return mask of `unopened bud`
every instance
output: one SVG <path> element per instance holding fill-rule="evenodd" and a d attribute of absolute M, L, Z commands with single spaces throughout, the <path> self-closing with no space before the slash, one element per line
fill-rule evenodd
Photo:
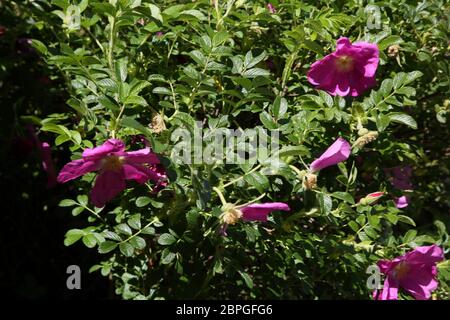
<path fill-rule="evenodd" d="M 369 194 L 365 197 L 360 199 L 359 204 L 366 205 L 370 205 L 374 203 L 380 198 L 384 195 L 384 192 L 374 192 Z"/>
<path fill-rule="evenodd" d="M 378 132 L 376 131 L 370 131 L 368 132 L 362 136 L 361 136 L 355 141 L 354 146 L 360 148 L 364 147 L 367 144 L 377 139 L 378 135 Z"/>

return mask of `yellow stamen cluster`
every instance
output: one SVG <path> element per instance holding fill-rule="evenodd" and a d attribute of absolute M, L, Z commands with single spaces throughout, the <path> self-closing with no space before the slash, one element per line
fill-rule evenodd
<path fill-rule="evenodd" d="M 303 182 L 303 186 L 306 190 L 310 190 L 316 187 L 317 185 L 317 175 L 316 175 L 312 173 L 307 173 L 304 177 Z"/>
<path fill-rule="evenodd" d="M 410 266 L 404 261 L 402 261 L 394 268 L 393 273 L 393 277 L 398 280 L 400 280 L 404 278 L 408 273 L 410 269 Z"/>
<path fill-rule="evenodd" d="M 229 208 L 222 214 L 222 221 L 227 224 L 230 225 L 236 224 L 241 218 L 243 214 L 242 213 L 241 211 L 233 207 Z"/>
<path fill-rule="evenodd" d="M 352 57 L 347 55 L 341 55 L 343 56 L 339 56 L 336 61 L 336 68 L 340 71 L 349 71 L 353 69 L 353 65 L 354 65 Z"/>
<path fill-rule="evenodd" d="M 116 155 L 112 155 L 107 157 L 103 160 L 103 163 L 102 168 L 105 170 L 112 171 L 116 171 L 121 170 L 124 159 L 123 157 L 115 156 Z"/>

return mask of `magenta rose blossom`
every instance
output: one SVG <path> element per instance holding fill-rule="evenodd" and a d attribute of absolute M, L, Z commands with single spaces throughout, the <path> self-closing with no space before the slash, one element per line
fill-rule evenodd
<path fill-rule="evenodd" d="M 222 215 L 222 220 L 223 224 L 219 227 L 219 234 L 227 237 L 227 232 L 228 225 L 232 225 L 237 223 L 241 219 L 245 221 L 257 221 L 266 222 L 269 214 L 273 211 L 277 210 L 286 211 L 290 211 L 289 207 L 286 203 L 276 202 L 271 203 L 253 204 L 246 205 L 242 207 L 236 207 L 230 204 L 224 209 L 225 211 Z"/>
<path fill-rule="evenodd" d="M 376 44 L 364 42 L 351 43 L 348 38 L 342 37 L 337 40 L 336 51 L 313 63 L 310 68 L 307 75 L 308 81 L 319 89 L 325 90 L 332 95 L 348 96 L 346 95 L 358 96 L 368 89 L 376 85 L 375 75 L 379 61 L 379 50 Z"/>
<path fill-rule="evenodd" d="M 331 166 L 343 161 L 347 160 L 351 152 L 351 147 L 349 143 L 343 138 L 339 137 L 320 157 L 312 162 L 310 167 L 313 172 L 318 171 L 326 167 Z"/>
<path fill-rule="evenodd" d="M 275 210 L 290 211 L 290 209 L 288 205 L 284 203 L 278 202 L 273 203 L 251 204 L 239 209 L 242 213 L 242 219 L 245 221 L 261 221 L 263 222 L 267 221 L 268 214 Z"/>
<path fill-rule="evenodd" d="M 403 208 L 407 207 L 409 203 L 409 200 L 407 196 L 402 196 L 398 198 L 395 198 L 394 200 L 396 207 L 400 209 Z"/>
<path fill-rule="evenodd" d="M 377 291 L 374 292 L 374 298 L 380 300 L 397 300 L 398 296 L 398 291 L 400 287 L 413 296 L 416 300 L 428 300 L 431 296 L 431 292 L 438 288 L 438 283 L 436 279 L 437 271 L 436 264 L 444 259 L 443 250 L 436 245 L 418 247 L 404 255 L 391 260 L 382 260 L 377 263 L 381 272 L 386 275 L 384 286 L 381 293 Z"/>
<path fill-rule="evenodd" d="M 277 12 L 274 6 L 270 3 L 269 4 L 268 2 L 267 7 L 269 11 L 269 12 L 273 14 Z"/>
<path fill-rule="evenodd" d="M 389 179 L 392 185 L 396 188 L 402 190 L 411 190 L 413 187 L 411 182 L 412 172 L 412 168 L 409 166 L 398 166 L 390 168 L 385 168 L 384 171 L 387 176 L 389 176 Z"/>
<path fill-rule="evenodd" d="M 402 190 L 412 190 L 413 186 L 411 182 L 412 172 L 412 167 L 408 166 L 398 166 L 390 168 L 385 168 L 384 171 L 389 180 L 395 189 L 396 188 Z M 403 195 L 403 196 L 394 199 L 396 207 L 400 209 L 405 208 L 409 205 L 409 198 Z"/>
<path fill-rule="evenodd" d="M 87 173 L 95 171 L 99 171 L 95 184 L 91 192 L 91 201 L 97 207 L 102 207 L 109 201 L 126 188 L 126 180 L 134 180 L 141 184 L 151 180 L 160 183 L 160 181 L 166 179 L 166 175 L 160 170 L 154 169 L 160 162 L 157 156 L 151 151 L 149 147 L 136 151 L 126 152 L 124 143 L 120 140 L 116 139 L 109 139 L 103 145 L 93 148 L 85 149 L 82 155 L 82 159 L 72 161 L 64 166 L 57 178 L 58 182 L 63 183 L 79 177 Z"/>

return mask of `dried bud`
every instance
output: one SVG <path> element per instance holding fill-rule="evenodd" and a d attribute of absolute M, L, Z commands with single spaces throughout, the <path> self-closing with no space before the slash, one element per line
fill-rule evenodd
<path fill-rule="evenodd" d="M 400 47 L 399 45 L 395 44 L 388 47 L 388 56 L 393 57 L 399 56 L 398 55 Z"/>
<path fill-rule="evenodd" d="M 363 136 L 369 132 L 369 130 L 365 128 L 361 128 L 358 130 L 358 134 L 359 136 Z"/>
<path fill-rule="evenodd" d="M 167 129 L 163 118 L 159 113 L 153 113 L 152 121 L 151 126 L 154 133 L 159 133 Z"/>
<path fill-rule="evenodd" d="M 378 135 L 378 132 L 376 131 L 370 131 L 368 132 L 362 136 L 361 136 L 355 141 L 354 146 L 360 148 L 364 147 L 367 144 L 377 139 Z"/>
<path fill-rule="evenodd" d="M 312 173 L 307 173 L 304 178 L 303 182 L 303 186 L 306 190 L 310 190 L 316 187 L 317 185 L 317 175 L 316 175 Z"/>

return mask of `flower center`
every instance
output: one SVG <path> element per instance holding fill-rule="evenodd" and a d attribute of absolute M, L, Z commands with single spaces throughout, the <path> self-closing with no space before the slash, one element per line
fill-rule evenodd
<path fill-rule="evenodd" d="M 118 156 L 112 155 L 107 157 L 103 160 L 103 164 L 102 167 L 104 170 L 113 171 L 117 171 L 121 169 L 124 158 Z"/>
<path fill-rule="evenodd" d="M 241 211 L 237 209 L 233 208 L 226 208 L 226 211 L 223 213 L 222 218 L 223 222 L 229 225 L 233 225 L 233 224 L 237 223 L 242 216 L 243 215 Z"/>
<path fill-rule="evenodd" d="M 352 68 L 353 70 L 353 59 L 351 56 L 345 55 L 343 55 L 338 57 L 336 62 L 336 66 L 339 71 L 350 71 Z"/>
<path fill-rule="evenodd" d="M 410 266 L 404 261 L 402 261 L 394 268 L 393 273 L 393 277 L 398 280 L 400 280 L 404 278 L 408 273 L 410 269 Z"/>

